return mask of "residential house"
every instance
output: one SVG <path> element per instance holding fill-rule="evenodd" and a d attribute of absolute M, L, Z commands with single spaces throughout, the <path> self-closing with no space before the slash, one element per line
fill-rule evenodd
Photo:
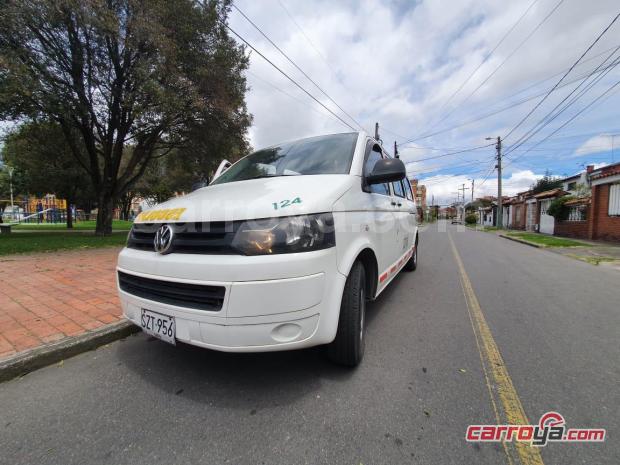
<path fill-rule="evenodd" d="M 559 236 L 563 236 L 587 239 L 620 241 L 620 162 L 596 169 L 591 164 L 584 172 L 563 180 L 563 193 L 573 195 L 573 199 L 568 200 L 565 204 L 569 209 L 567 217 L 564 221 L 554 221 L 552 233 Z M 544 221 L 546 226 L 540 228 L 540 232 L 549 232 L 550 228 L 546 217 L 541 216 L 546 211 L 542 204 L 538 210 L 541 226 Z M 549 200 L 548 196 L 543 200 Z"/>
<path fill-rule="evenodd" d="M 527 212 L 528 206 L 527 201 L 532 198 L 532 194 L 531 190 L 518 193 L 514 196 L 508 199 L 506 204 L 510 206 L 509 213 L 508 223 L 506 223 L 506 227 L 510 229 L 525 230 L 527 221 Z"/>
<path fill-rule="evenodd" d="M 592 191 L 588 232 L 588 238 L 593 239 L 620 241 L 620 163 L 617 163 L 589 172 L 589 178 Z"/>
<path fill-rule="evenodd" d="M 559 197 L 565 196 L 567 192 L 560 188 L 556 188 L 533 195 L 533 197 L 536 201 L 536 225 L 534 229 L 545 234 L 554 234 L 555 220 L 553 216 L 547 214 L 547 210 L 552 202 Z"/>

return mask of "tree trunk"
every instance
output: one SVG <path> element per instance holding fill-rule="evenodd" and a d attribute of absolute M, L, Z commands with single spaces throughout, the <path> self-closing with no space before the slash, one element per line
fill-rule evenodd
<path fill-rule="evenodd" d="M 99 194 L 99 202 L 96 223 L 95 235 L 108 236 L 112 234 L 112 226 L 113 214 L 115 202 L 111 194 Z"/>
<path fill-rule="evenodd" d="M 128 192 L 124 194 L 121 198 L 120 206 L 121 212 L 121 219 L 125 220 L 125 221 L 129 220 L 129 216 L 131 205 L 132 198 L 132 194 Z"/>
<path fill-rule="evenodd" d="M 73 229 L 73 219 L 71 203 L 69 199 L 67 199 L 66 219 L 67 228 L 69 229 Z"/>

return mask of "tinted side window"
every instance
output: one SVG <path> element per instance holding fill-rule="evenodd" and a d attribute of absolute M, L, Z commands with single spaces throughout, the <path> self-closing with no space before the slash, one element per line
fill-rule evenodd
<path fill-rule="evenodd" d="M 382 157 L 381 153 L 372 150 L 372 143 L 369 143 L 367 149 L 366 161 L 364 168 L 364 175 L 371 173 L 377 161 L 379 161 Z M 371 193 L 375 193 L 385 195 L 389 195 L 389 189 L 388 184 L 374 184 L 368 187 Z"/>
<path fill-rule="evenodd" d="M 405 197 L 405 194 L 403 186 L 402 181 L 398 181 L 400 182 L 396 182 L 392 183 L 394 194 L 399 197 Z"/>
<path fill-rule="evenodd" d="M 408 180 L 409 179 L 406 179 L 402 181 L 404 184 L 406 198 L 413 201 L 413 197 L 411 189 L 411 186 Z"/>

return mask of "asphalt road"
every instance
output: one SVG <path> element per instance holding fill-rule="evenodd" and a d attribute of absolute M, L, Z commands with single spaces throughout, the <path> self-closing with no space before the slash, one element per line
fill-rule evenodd
<path fill-rule="evenodd" d="M 416 273 L 403 273 L 369 309 L 365 360 L 355 371 L 332 366 L 318 349 L 272 354 L 223 354 L 185 346 L 173 347 L 140 334 L 0 385 L 0 463 L 13 464 L 300 464 L 488 464 L 519 463 L 519 458 L 499 444 L 475 444 L 464 441 L 468 424 L 496 423 L 496 411 L 503 406 L 492 394 L 498 387 L 485 369 L 485 362 L 452 246 L 453 242 L 525 414 L 534 424 L 543 413 L 554 409 L 564 415 L 569 427 L 606 427 L 607 442 L 595 444 L 550 444 L 540 451 L 544 464 L 618 464 L 620 455 L 620 273 L 496 237 L 440 222 L 424 231 L 420 243 L 420 265 Z"/>

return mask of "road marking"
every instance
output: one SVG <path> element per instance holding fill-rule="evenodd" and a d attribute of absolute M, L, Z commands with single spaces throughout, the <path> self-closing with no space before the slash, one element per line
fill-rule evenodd
<path fill-rule="evenodd" d="M 469 315 L 481 360 L 484 374 L 492 405 L 498 424 L 526 425 L 530 424 L 496 343 L 489 328 L 462 261 L 451 235 L 447 233 L 459 271 L 461 283 L 466 300 Z M 519 460 L 524 465 L 544 465 L 539 449 L 523 442 L 511 443 L 502 442 L 509 464 L 513 463 L 512 452 L 515 448 Z M 490 372 L 495 384 L 490 383 Z"/>

